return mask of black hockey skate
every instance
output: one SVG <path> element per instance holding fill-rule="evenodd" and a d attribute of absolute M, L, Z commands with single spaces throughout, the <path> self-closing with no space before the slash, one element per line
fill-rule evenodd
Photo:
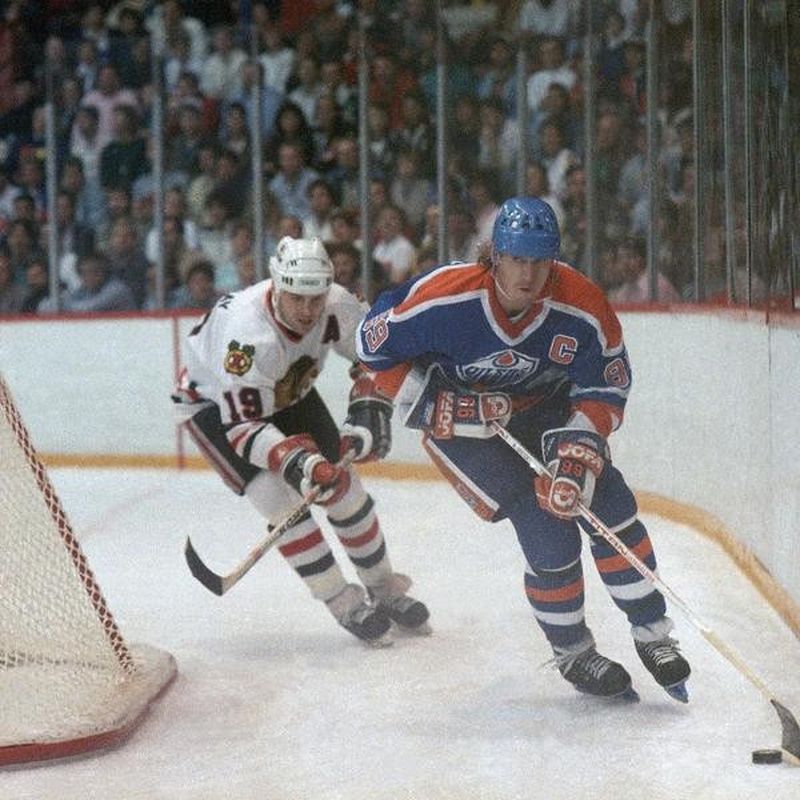
<path fill-rule="evenodd" d="M 643 664 L 653 676 L 658 684 L 662 686 L 669 695 L 680 702 L 688 703 L 688 694 L 685 684 L 691 672 L 690 666 L 679 650 L 677 641 L 668 636 L 653 642 L 635 641 L 636 650 Z"/>
<path fill-rule="evenodd" d="M 392 641 L 389 632 L 391 625 L 391 621 L 385 610 L 367 602 L 362 587 L 349 583 L 340 593 L 326 603 L 329 609 L 340 625 L 358 638 L 371 646 L 380 647 L 391 645 Z"/>
<path fill-rule="evenodd" d="M 370 598 L 376 603 L 376 607 L 384 612 L 401 630 L 419 635 L 428 635 L 432 632 L 428 623 L 429 611 L 425 604 L 406 594 L 411 585 L 411 579 L 404 575 L 397 573 L 393 573 L 381 583 L 368 589 Z"/>
<path fill-rule="evenodd" d="M 640 698 L 633 688 L 630 675 L 622 665 L 605 657 L 597 652 L 594 645 L 577 654 L 557 652 L 554 662 L 563 677 L 580 692 L 600 697 L 619 698 L 636 702 Z"/>

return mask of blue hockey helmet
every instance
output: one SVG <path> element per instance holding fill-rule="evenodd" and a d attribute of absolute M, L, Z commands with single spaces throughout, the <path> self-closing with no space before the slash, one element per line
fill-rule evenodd
<path fill-rule="evenodd" d="M 560 233 L 557 219 L 553 210 L 549 204 L 537 197 L 514 197 L 505 201 L 499 210 L 493 226 L 492 241 L 496 252 L 524 258 L 544 259 L 557 257 L 560 247 Z"/>

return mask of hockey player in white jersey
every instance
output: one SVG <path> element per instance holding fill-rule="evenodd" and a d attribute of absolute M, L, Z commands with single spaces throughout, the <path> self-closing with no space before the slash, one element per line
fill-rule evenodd
<path fill-rule="evenodd" d="M 357 462 L 382 457 L 389 451 L 391 405 L 373 391 L 370 378 L 356 371 L 346 420 L 340 432 L 314 385 L 331 348 L 352 362 L 356 358 L 354 333 L 367 308 L 353 295 L 333 281 L 333 267 L 320 239 L 282 238 L 270 263 L 272 278 L 223 297 L 185 339 L 185 364 L 173 399 L 191 437 L 204 456 L 233 491 L 246 497 L 267 520 L 285 513 L 314 487 L 323 487 L 314 502 L 324 508 L 327 518 L 363 584 L 348 583 L 316 520 L 308 512 L 279 539 L 278 549 L 317 599 L 324 602 L 336 620 L 356 637 L 374 645 L 389 643 L 391 623 L 416 632 L 428 632 L 428 610 L 423 603 L 407 595 L 411 579 L 393 571 L 373 501 L 353 468 L 336 465 L 344 451 L 355 450 Z"/>

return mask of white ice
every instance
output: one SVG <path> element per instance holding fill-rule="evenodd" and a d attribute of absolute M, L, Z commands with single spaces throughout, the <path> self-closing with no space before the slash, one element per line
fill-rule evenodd
<path fill-rule="evenodd" d="M 689 705 L 678 704 L 656 686 L 636 657 L 624 618 L 612 605 L 589 560 L 586 564 L 588 617 L 601 651 L 625 663 L 642 698 L 639 704 L 602 701 L 577 694 L 557 673 L 539 667 L 550 655 L 523 594 L 521 557 L 510 525 L 481 523 L 445 483 L 366 480 L 378 504 L 395 568 L 413 575 L 416 594 L 430 606 L 434 631 L 430 638 L 404 638 L 385 650 L 367 649 L 338 627 L 276 552 L 270 552 L 228 595 L 216 598 L 192 578 L 182 558 L 187 534 L 212 568 L 229 571 L 263 533 L 258 517 L 246 502 L 229 493 L 211 472 L 61 470 L 51 474 L 124 635 L 132 642 L 146 642 L 173 652 L 179 667 L 178 679 L 124 746 L 88 758 L 0 772 L 0 797 L 9 800 L 217 800 L 493 800 L 611 798 L 622 800 L 797 799 L 800 795 L 800 769 L 788 765 L 754 766 L 751 749 L 780 746 L 780 722 L 766 698 L 720 656 L 675 609 L 678 638 L 693 667 Z M 796 713 L 800 708 L 800 642 L 717 545 L 688 528 L 648 515 L 662 578 L 766 683 L 775 696 Z"/>

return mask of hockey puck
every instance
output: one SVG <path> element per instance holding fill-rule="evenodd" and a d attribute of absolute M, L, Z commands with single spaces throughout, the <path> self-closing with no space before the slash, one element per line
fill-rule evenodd
<path fill-rule="evenodd" d="M 778 764 L 782 762 L 782 751 L 779 749 L 759 749 L 752 751 L 752 763 L 757 764 Z"/>

